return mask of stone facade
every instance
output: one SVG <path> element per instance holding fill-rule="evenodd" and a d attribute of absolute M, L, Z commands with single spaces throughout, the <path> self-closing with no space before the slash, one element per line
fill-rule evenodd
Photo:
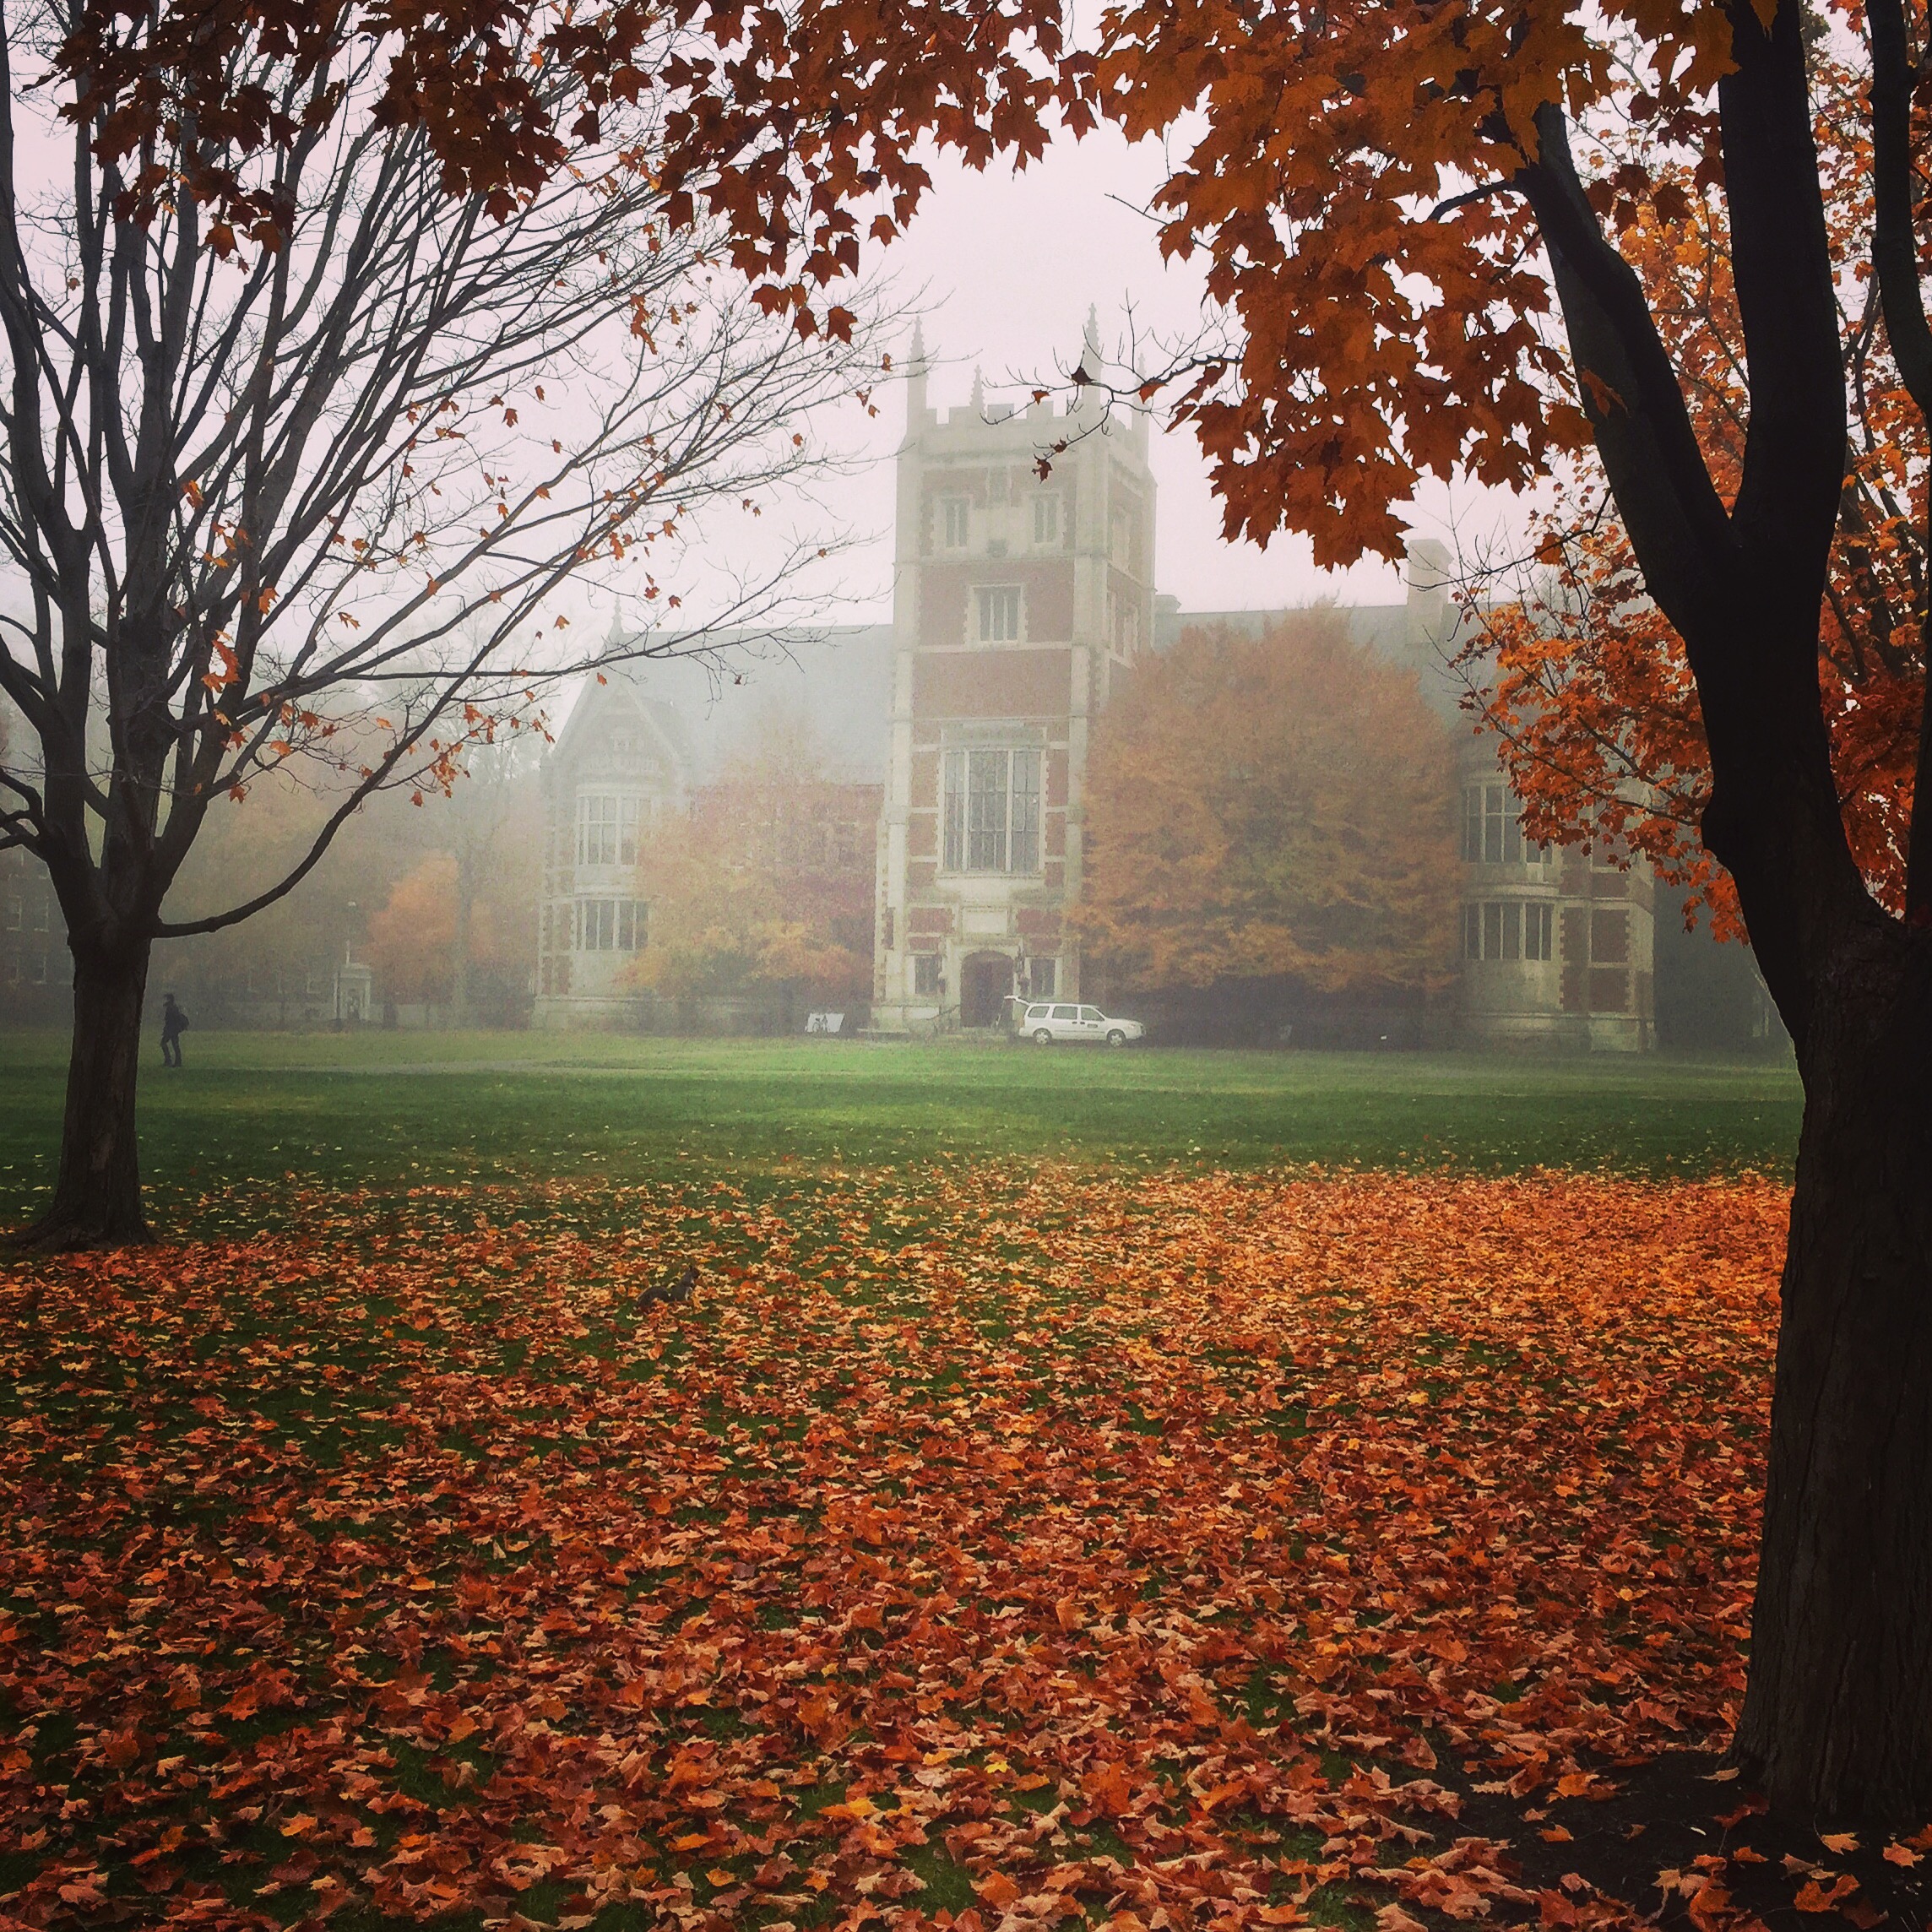
<path fill-rule="evenodd" d="M 1463 1044 L 1589 1051 L 1643 1052 L 1656 1046 L 1654 985 L 1654 881 L 1647 861 L 1620 867 L 1604 849 L 1540 848 L 1524 841 L 1518 825 L 1520 806 L 1500 773 L 1495 738 L 1469 730 L 1459 703 L 1463 687 L 1448 669 L 1457 621 L 1446 589 L 1451 560 L 1441 544 L 1425 540 L 1411 547 L 1404 644 L 1430 701 L 1461 731 L 1458 833 L 1464 872 L 1456 1008 L 1457 1035 Z"/>
<path fill-rule="evenodd" d="M 704 665 L 670 658 L 585 681 L 543 769 L 545 839 L 533 1025 L 545 1028 L 681 1028 L 730 1033 L 768 1031 L 790 1021 L 777 995 L 684 1001 L 661 999 L 627 982 L 638 954 L 650 942 L 651 909 L 638 890 L 637 865 L 673 818 L 686 820 L 709 847 L 774 880 L 791 915 L 863 957 L 868 951 L 882 788 L 837 755 L 855 748 L 773 675 L 757 687 L 762 701 L 790 699 L 836 758 L 833 773 L 816 781 L 785 786 L 779 800 L 733 768 L 730 755 L 747 722 L 743 704 L 722 717 L 709 708 Z M 875 632 L 855 628 L 822 640 L 852 660 L 878 643 Z M 831 676 L 815 695 L 818 709 L 836 712 L 853 695 Z M 677 691 L 681 704 L 643 697 L 638 685 L 648 679 L 654 689 Z M 801 654 L 821 641 L 796 638 L 790 646 Z"/>
<path fill-rule="evenodd" d="M 881 853 L 872 1021 L 881 1030 L 998 1024 L 1008 996 L 1079 998 L 1081 963 L 1063 920 L 1080 887 L 1082 805 L 1089 722 L 1152 640 L 1155 495 L 1144 415 L 1114 416 L 1084 399 L 1062 415 L 1045 401 L 1016 412 L 986 406 L 976 380 L 970 405 L 942 415 L 928 407 L 923 352 L 916 342 L 908 388 L 908 432 L 898 453 L 890 751 Z"/>
<path fill-rule="evenodd" d="M 545 1028 L 612 1025 L 633 1017 L 639 996 L 622 981 L 638 950 L 648 942 L 649 909 L 637 895 L 635 873 L 640 850 L 659 822 L 686 807 L 690 786 L 690 757 L 679 715 L 666 705 L 645 698 L 626 680 L 586 683 L 543 768 L 545 834 L 533 1026 Z"/>
<path fill-rule="evenodd" d="M 1108 416 L 1099 402 L 1012 411 L 988 406 L 976 381 L 969 404 L 942 415 L 929 406 L 924 355 L 916 341 L 907 386 L 907 431 L 898 453 L 893 625 L 831 631 L 798 648 L 802 684 L 855 773 L 883 765 L 884 806 L 877 832 L 871 1024 L 884 1034 L 999 1024 L 1007 996 L 1081 998 L 1082 963 L 1065 924 L 1081 884 L 1083 798 L 1089 724 L 1143 653 L 1170 645 L 1186 626 L 1221 624 L 1253 635 L 1281 613 L 1251 610 L 1188 612 L 1154 592 L 1155 498 L 1144 415 Z M 1403 601 L 1342 611 L 1355 638 L 1408 670 L 1461 745 L 1457 831 L 1465 871 L 1454 988 L 1427 1015 L 1427 1036 L 1443 1043 L 1555 1050 L 1642 1051 L 1653 1047 L 1654 887 L 1646 866 L 1625 871 L 1575 849 L 1548 853 L 1524 845 L 1492 741 L 1469 731 L 1450 660 L 1457 638 L 1446 551 L 1426 541 L 1414 546 Z M 585 688 L 545 768 L 547 841 L 535 1024 L 641 1023 L 639 996 L 616 983 L 648 935 L 649 909 L 634 899 L 634 844 L 665 811 L 687 808 L 698 786 L 681 720 L 686 708 L 654 702 L 619 677 Z M 657 691 L 672 688 L 671 665 L 645 670 Z"/>
<path fill-rule="evenodd" d="M 1541 849 L 1515 843 L 1498 854 L 1495 819 L 1501 816 L 1513 829 L 1514 805 L 1490 766 L 1465 770 L 1463 849 L 1468 866 L 1463 912 L 1458 1010 L 1461 1037 L 1468 1043 L 1607 1051 L 1644 1051 L 1654 1046 L 1654 887 L 1647 866 L 1640 861 L 1626 871 L 1576 849 Z"/>
<path fill-rule="evenodd" d="M 9 1024 L 52 1024 L 65 1021 L 71 1011 L 72 961 L 65 941 L 65 927 L 49 876 L 41 864 L 16 848 L 0 854 L 0 1019 Z"/>

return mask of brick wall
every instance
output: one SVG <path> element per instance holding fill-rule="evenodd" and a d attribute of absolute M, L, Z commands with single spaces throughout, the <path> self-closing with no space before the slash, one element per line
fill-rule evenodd
<path fill-rule="evenodd" d="M 919 643 L 923 649 L 974 645 L 979 643 L 971 592 L 975 584 L 1018 584 L 1023 591 L 1023 635 L 1028 640 L 1059 643 L 1071 638 L 1073 625 L 1073 570 L 1071 560 L 980 557 L 969 562 L 927 564 L 922 577 L 919 617 Z"/>
<path fill-rule="evenodd" d="M 915 715 L 922 718 L 1016 719 L 1065 716 L 1070 708 L 1071 653 L 1068 649 L 1012 649 L 952 654 L 921 654 L 914 659 L 913 703 Z"/>

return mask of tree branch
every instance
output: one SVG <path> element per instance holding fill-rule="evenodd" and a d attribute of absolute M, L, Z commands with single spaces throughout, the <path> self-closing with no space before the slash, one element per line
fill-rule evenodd
<path fill-rule="evenodd" d="M 1549 254 L 1582 398 L 1620 510 L 1637 551 L 1652 594 L 1685 639 L 1711 635 L 1726 608 L 1731 540 L 1728 520 L 1698 445 L 1676 375 L 1635 271 L 1604 236 L 1576 171 L 1566 117 L 1560 108 L 1549 105 L 1538 111 L 1539 159 L 1519 175 Z"/>
<path fill-rule="evenodd" d="M 1913 213 L 1915 183 L 1910 137 L 1913 89 L 1918 78 L 1910 57 L 1902 0 L 1869 0 L 1867 9 L 1872 61 L 1870 90 L 1875 218 L 1872 259 L 1888 339 L 1901 378 L 1924 418 L 1932 422 L 1932 330 L 1924 305 Z"/>
<path fill-rule="evenodd" d="M 1822 730 L 1818 698 L 1815 612 L 1836 521 L 1847 450 L 1846 391 L 1839 315 L 1811 117 L 1799 0 L 1782 0 L 1767 34 L 1750 0 L 1731 0 L 1734 66 L 1718 82 L 1734 279 L 1750 377 L 1750 419 L 1732 525 L 1751 578 L 1779 595 L 1812 602 L 1812 610 L 1780 640 L 1796 657 L 1778 669 L 1805 692 L 1812 721 Z"/>
<path fill-rule="evenodd" d="M 1516 178 L 1498 178 L 1439 202 L 1430 211 L 1426 220 L 1434 222 L 1451 213 L 1501 193 L 1524 193 L 1522 182 Z"/>

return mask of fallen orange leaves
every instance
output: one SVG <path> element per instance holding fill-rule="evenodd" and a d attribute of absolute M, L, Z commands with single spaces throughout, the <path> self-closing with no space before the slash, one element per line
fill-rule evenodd
<path fill-rule="evenodd" d="M 1858 1889 L 1858 1880 L 1848 1874 L 1837 1875 L 1828 1886 L 1821 1886 L 1816 1878 L 1808 1880 L 1798 1891 L 1794 1902 L 1798 1911 L 1817 1913 L 1835 1910 Z"/>
<path fill-rule="evenodd" d="M 0 1848 L 24 1875 L 3 1908 L 30 1926 L 138 1915 L 234 1926 L 326 1917 L 343 1906 L 421 1920 L 459 1909 L 571 1925 L 623 1902 L 670 1924 L 1045 1926 L 1072 1917 L 1151 1929 L 1293 1924 L 1325 1886 L 1378 1886 L 1383 1932 L 1412 1932 L 1417 1911 L 1594 1926 L 1622 1914 L 1597 1897 L 1523 1890 L 1506 1847 L 1458 1833 L 1456 1777 L 1545 1796 L 1611 1783 L 1604 1766 L 1725 1732 L 1739 1692 L 1784 1196 L 1772 1185 L 1358 1177 L 1110 1180 L 966 1170 L 859 1178 L 759 1202 L 725 1186 L 556 1193 L 540 1223 L 487 1218 L 488 1199 L 424 1195 L 385 1229 L 356 1202 L 312 1202 L 304 1236 L 84 1259 L 16 1272 L 0 1330 L 19 1403 L 6 1424 Z M 704 1271 L 692 1308 L 640 1308 L 637 1289 L 690 1255 Z"/>

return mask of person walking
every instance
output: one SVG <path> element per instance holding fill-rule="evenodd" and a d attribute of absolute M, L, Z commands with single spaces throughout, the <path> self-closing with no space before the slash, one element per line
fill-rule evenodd
<path fill-rule="evenodd" d="M 182 1065 L 180 1037 L 190 1024 L 187 1017 L 177 1003 L 173 993 L 165 994 L 161 1020 L 161 1041 L 164 1065 L 179 1067 Z"/>

